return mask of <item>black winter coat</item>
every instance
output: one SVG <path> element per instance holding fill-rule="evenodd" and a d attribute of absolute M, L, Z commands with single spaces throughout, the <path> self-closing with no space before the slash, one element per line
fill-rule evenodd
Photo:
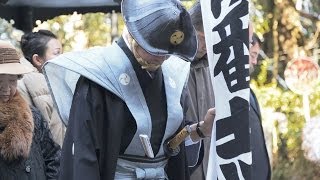
<path fill-rule="evenodd" d="M 39 111 L 34 108 L 31 108 L 32 115 L 34 124 L 34 128 L 32 136 L 32 142 L 28 158 L 24 158 L 18 155 L 19 158 L 14 158 L 13 160 L 9 161 L 4 158 L 3 154 L 0 154 L 0 180 L 36 180 L 57 179 L 59 174 L 60 159 L 61 153 L 60 146 L 53 141 L 51 133 L 46 122 L 42 117 Z M 5 129 L 11 125 L 0 122 L 0 136 L 4 134 Z M 15 128 L 16 130 L 12 133 L 18 133 L 23 132 L 23 129 Z M 0 140 L 0 148 L 4 149 L 6 144 L 2 144 L 1 138 Z M 15 122 L 15 126 L 20 123 Z M 17 147 L 17 145 L 11 147 Z M 14 109 L 13 112 L 9 112 L 14 113 Z M 19 117 L 19 115 L 16 116 Z"/>
<path fill-rule="evenodd" d="M 271 174 L 271 169 L 269 161 L 269 159 L 266 147 L 265 142 L 264 134 L 261 122 L 261 117 L 260 108 L 254 92 L 250 89 L 250 108 L 251 108 L 249 112 L 249 123 L 251 131 L 250 138 L 250 142 L 252 154 L 252 164 L 251 175 L 252 173 L 251 179 L 254 180 L 258 179 L 261 180 L 270 180 Z"/>

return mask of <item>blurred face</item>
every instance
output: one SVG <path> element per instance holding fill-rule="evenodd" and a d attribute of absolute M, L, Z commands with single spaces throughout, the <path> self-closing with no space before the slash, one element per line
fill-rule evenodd
<path fill-rule="evenodd" d="M 260 46 L 257 42 L 256 44 L 250 47 L 249 54 L 250 52 L 249 61 L 250 68 L 249 70 L 250 74 L 254 72 L 255 68 L 255 67 L 257 64 L 257 60 L 260 50 Z"/>
<path fill-rule="evenodd" d="M 249 36 L 249 46 L 251 47 L 252 40 L 253 34 L 253 25 L 250 21 L 249 23 L 249 28 L 248 26 Z"/>
<path fill-rule="evenodd" d="M 127 30 L 128 29 L 124 28 L 123 35 L 123 36 L 125 39 L 127 44 L 132 52 L 134 56 L 141 66 L 141 68 L 146 70 L 149 71 L 154 71 L 158 69 L 161 65 L 168 57 L 169 56 L 156 56 L 149 53 L 145 50 L 135 41 Z"/>
<path fill-rule="evenodd" d="M 33 64 L 37 69 L 40 72 L 42 72 L 42 69 L 41 69 L 45 62 L 54 58 L 62 54 L 62 46 L 59 40 L 53 38 L 49 40 L 46 46 L 46 51 L 44 57 L 37 55 L 39 54 L 34 54 L 33 57 Z"/>
<path fill-rule="evenodd" d="M 52 38 L 47 44 L 47 49 L 45 55 L 45 62 L 58 56 L 61 54 L 62 54 L 62 46 L 59 40 Z"/>
<path fill-rule="evenodd" d="M 207 53 L 205 40 L 205 36 L 203 32 L 197 31 L 198 45 L 197 53 L 196 55 L 196 59 L 200 59 L 201 58 Z"/>
<path fill-rule="evenodd" d="M 142 68 L 147 70 L 148 71 L 154 71 L 158 69 L 161 65 L 167 58 L 167 56 L 156 56 L 151 54 L 146 51 L 133 40 L 132 43 L 133 48 L 133 53 L 138 62 L 141 64 Z"/>
<path fill-rule="evenodd" d="M 17 85 L 18 75 L 12 75 L 4 74 L 0 74 L 0 102 L 4 103 L 9 101 L 16 93 Z"/>
<path fill-rule="evenodd" d="M 49 40 L 46 46 L 46 51 L 44 55 L 44 57 L 37 55 L 39 54 L 34 54 L 32 58 L 32 64 L 37 68 L 39 72 L 42 72 L 42 69 L 41 69 L 44 63 L 51 59 L 52 59 L 62 54 L 62 46 L 59 40 L 53 38 Z"/>
<path fill-rule="evenodd" d="M 137 55 L 145 61 L 150 64 L 159 65 L 161 65 L 164 61 L 166 58 L 166 56 L 156 56 L 149 53 L 139 46 L 135 49 Z"/>

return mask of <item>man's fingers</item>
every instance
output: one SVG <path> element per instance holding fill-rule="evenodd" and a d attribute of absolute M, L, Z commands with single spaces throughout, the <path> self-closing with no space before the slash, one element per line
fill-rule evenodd
<path fill-rule="evenodd" d="M 215 108 L 210 108 L 207 112 L 207 113 L 205 117 L 205 121 L 213 121 L 216 113 Z"/>
<path fill-rule="evenodd" d="M 205 117 L 203 128 L 203 132 L 204 132 L 206 136 L 210 136 L 211 134 L 213 123 L 215 116 L 216 113 L 215 108 L 210 108 L 207 112 L 206 116 Z"/>
<path fill-rule="evenodd" d="M 215 116 L 216 112 L 215 108 L 211 108 L 207 111 L 207 115 L 213 117 L 211 116 Z"/>

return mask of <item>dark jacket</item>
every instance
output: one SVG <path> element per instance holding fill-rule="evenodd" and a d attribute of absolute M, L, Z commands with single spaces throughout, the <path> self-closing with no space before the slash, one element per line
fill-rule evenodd
<path fill-rule="evenodd" d="M 250 138 L 250 143 L 252 154 L 252 167 L 251 171 L 252 177 L 251 179 L 253 180 L 257 179 L 262 180 L 269 180 L 271 177 L 271 169 L 269 161 L 269 158 L 266 147 L 265 142 L 264 134 L 261 122 L 261 117 L 260 108 L 254 92 L 250 89 L 250 104 L 249 119 L 250 133 L 251 131 Z"/>
<path fill-rule="evenodd" d="M 2 152 L 0 155 L 0 180 L 34 180 L 57 179 L 59 170 L 60 160 L 60 146 L 55 143 L 52 139 L 52 136 L 47 124 L 43 119 L 39 111 L 34 108 L 29 108 L 27 104 L 18 103 L 8 108 L 1 108 L 1 113 L 8 111 L 13 115 L 5 117 L 1 114 L 0 126 L 2 138 L 0 138 L 0 144 Z M 22 97 L 18 95 L 14 98 L 19 102 Z M 11 146 L 2 143 L 4 142 L 11 142 Z M 1 104 L 0 107 L 9 107 L 5 104 Z M 10 132 L 10 127 L 15 130 Z M 16 119 L 9 119 L 14 117 Z M 3 119 L 8 119 L 7 121 Z"/>

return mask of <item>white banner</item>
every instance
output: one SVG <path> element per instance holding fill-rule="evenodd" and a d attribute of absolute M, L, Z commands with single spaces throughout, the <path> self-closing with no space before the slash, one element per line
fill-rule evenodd
<path fill-rule="evenodd" d="M 212 134 L 207 177 L 208 180 L 225 179 L 250 179 L 251 173 L 252 156 L 250 149 L 249 126 L 249 79 L 249 49 L 248 44 L 249 39 L 248 34 L 249 15 L 248 14 L 248 0 L 201 0 L 201 4 L 208 57 L 212 82 L 215 95 L 216 118 Z"/>

